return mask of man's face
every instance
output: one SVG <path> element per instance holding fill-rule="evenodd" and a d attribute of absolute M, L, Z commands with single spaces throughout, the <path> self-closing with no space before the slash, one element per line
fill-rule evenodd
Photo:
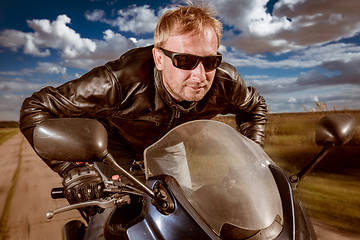
<path fill-rule="evenodd" d="M 168 57 L 159 49 L 154 48 L 153 53 L 157 69 L 162 71 L 163 82 L 166 89 L 176 101 L 200 101 L 208 91 L 212 85 L 216 70 L 206 72 L 201 61 L 193 70 L 183 70 L 178 68 L 173 65 L 171 58 Z M 218 40 L 215 31 L 211 28 L 205 28 L 205 30 L 199 34 L 189 33 L 181 35 L 171 35 L 162 48 L 169 51 L 190 54 L 200 56 L 205 56 L 216 55 L 217 53 Z"/>

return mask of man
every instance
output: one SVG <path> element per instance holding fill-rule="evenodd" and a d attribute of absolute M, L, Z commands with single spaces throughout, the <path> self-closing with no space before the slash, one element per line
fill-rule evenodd
<path fill-rule="evenodd" d="M 252 87 L 247 88 L 244 82 L 234 67 L 223 61 L 221 54 L 217 52 L 220 42 L 222 25 L 214 16 L 212 10 L 206 7 L 189 4 L 167 12 L 160 19 L 156 28 L 154 38 L 154 46 L 134 49 L 126 53 L 119 58 L 93 70 L 79 78 L 57 87 L 46 87 L 25 100 L 21 109 L 20 128 L 27 139 L 33 146 L 33 128 L 44 119 L 72 117 L 95 118 L 104 125 L 109 134 L 109 150 L 121 166 L 128 170 L 136 158 L 140 158 L 144 149 L 156 141 L 174 127 L 185 122 L 197 119 L 209 119 L 219 114 L 235 113 L 240 132 L 261 145 L 263 144 L 267 110 L 267 106 L 263 97 Z M 96 170 L 87 165 L 81 166 L 71 163 L 48 159 L 43 160 L 62 177 L 66 196 L 69 202 L 77 202 L 99 197 L 101 193 L 100 180 Z M 111 177 L 113 171 L 100 163 L 96 167 L 102 174 L 103 178 Z"/>

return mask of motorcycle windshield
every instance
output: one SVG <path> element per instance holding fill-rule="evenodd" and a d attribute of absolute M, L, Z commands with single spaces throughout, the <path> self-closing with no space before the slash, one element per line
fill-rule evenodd
<path fill-rule="evenodd" d="M 283 219 L 281 199 L 274 179 L 268 167 L 272 161 L 257 144 L 240 134 L 228 125 L 213 120 L 196 120 L 176 127 L 155 143 L 147 148 L 144 153 L 145 160 L 146 178 L 163 174 L 173 176 L 178 182 L 192 206 L 214 231 L 219 235 L 222 227 L 225 223 L 247 230 L 257 230 L 265 228 L 271 225 L 276 217 Z"/>

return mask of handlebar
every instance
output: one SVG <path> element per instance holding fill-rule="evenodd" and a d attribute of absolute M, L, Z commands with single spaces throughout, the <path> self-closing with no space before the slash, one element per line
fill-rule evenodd
<path fill-rule="evenodd" d="M 96 206 L 102 208 L 107 208 L 115 206 L 115 205 L 120 206 L 126 203 L 130 203 L 130 195 L 142 196 L 142 192 L 141 192 L 136 188 L 126 184 L 120 183 L 122 182 L 105 181 L 106 185 L 112 186 L 115 188 L 105 188 L 103 193 L 107 196 L 103 199 L 99 199 L 73 204 L 59 208 L 53 211 L 46 212 L 46 218 L 51 219 L 56 214 L 72 210 L 87 207 Z M 51 197 L 54 199 L 66 198 L 64 192 L 64 187 L 56 187 L 51 190 Z"/>
<path fill-rule="evenodd" d="M 57 188 L 53 188 L 51 191 L 51 196 L 54 200 L 55 199 L 65 198 L 64 189 L 63 187 L 55 187 Z"/>
<path fill-rule="evenodd" d="M 46 218 L 49 219 L 53 218 L 54 215 L 60 213 L 68 211 L 85 207 L 93 206 L 97 206 L 101 208 L 107 208 L 120 204 L 125 200 L 122 199 L 112 199 L 108 200 L 97 200 L 79 203 L 66 206 L 59 208 L 53 211 L 50 211 L 46 213 Z"/>

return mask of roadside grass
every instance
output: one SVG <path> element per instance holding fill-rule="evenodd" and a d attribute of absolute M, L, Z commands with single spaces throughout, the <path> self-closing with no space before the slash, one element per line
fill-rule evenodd
<path fill-rule="evenodd" d="M 318 173 L 313 176 L 306 176 L 298 186 L 297 193 L 298 198 L 304 203 L 309 212 L 310 216 L 328 225 L 344 230 L 355 233 L 360 233 L 360 186 L 359 177 L 360 171 L 355 175 L 343 175 L 327 173 Z"/>
<path fill-rule="evenodd" d="M 327 225 L 349 232 L 360 233 L 359 224 L 360 226 L 360 111 L 343 112 L 354 116 L 357 122 L 356 132 L 352 140 L 344 146 L 337 147 L 324 158 L 299 184 L 296 193 L 298 197 L 304 204 L 308 210 L 311 217 L 320 221 Z M 322 149 L 315 144 L 315 131 L 318 122 L 323 116 L 337 112 L 320 112 L 318 113 L 278 114 L 270 115 L 266 129 L 265 150 L 270 157 L 283 169 L 293 174 L 297 173 L 301 169 Z"/>
<path fill-rule="evenodd" d="M 326 112 L 294 113 L 269 114 L 266 129 L 266 134 L 264 151 L 272 158 L 274 162 L 284 170 L 292 174 L 296 174 L 300 170 L 322 149 L 315 144 L 315 132 L 317 124 L 323 116 L 336 113 L 342 113 L 351 114 L 357 120 L 356 132 L 352 140 L 344 146 L 339 146 L 332 151 L 307 175 L 303 179 L 299 184 L 296 193 L 298 197 L 304 204 L 308 210 L 311 217 L 318 220 L 327 225 L 346 231 L 360 234 L 360 126 L 360 111 L 330 111 Z M 230 116 L 226 116 L 215 119 L 226 123 L 235 128 L 236 128 L 234 118 Z"/>
<path fill-rule="evenodd" d="M 1 144 L 13 136 L 20 131 L 19 130 L 18 128 L 0 128 L 0 144 Z"/>

